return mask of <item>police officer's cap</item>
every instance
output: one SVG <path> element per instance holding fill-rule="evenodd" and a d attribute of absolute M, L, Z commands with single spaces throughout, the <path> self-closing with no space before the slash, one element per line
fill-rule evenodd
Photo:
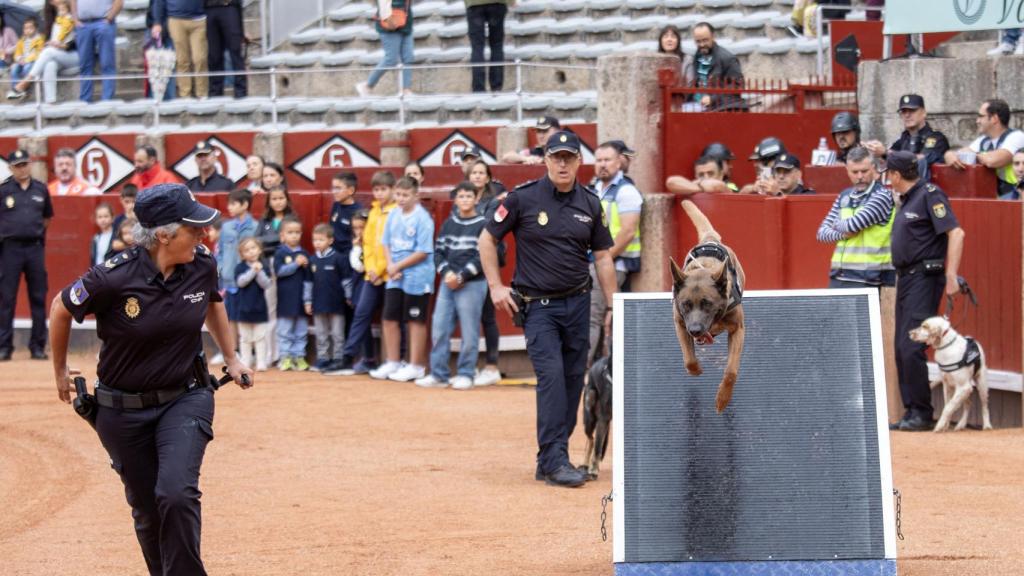
<path fill-rule="evenodd" d="M 544 150 L 545 154 L 552 154 L 557 152 L 568 151 L 578 155 L 581 147 L 578 135 L 568 131 L 555 132 L 547 141 Z"/>
<path fill-rule="evenodd" d="M 561 127 L 559 120 L 557 118 L 550 116 L 543 116 L 538 118 L 535 129 L 540 130 L 547 130 L 551 128 L 556 128 L 560 129 Z"/>
<path fill-rule="evenodd" d="M 199 203 L 191 191 L 185 186 L 181 184 L 159 184 L 141 191 L 137 198 L 135 206 L 135 214 L 140 224 L 146 228 L 153 228 L 174 223 L 180 223 L 193 226 L 204 226 L 212 224 L 220 215 L 217 210 Z"/>
<path fill-rule="evenodd" d="M 764 139 L 755 147 L 754 152 L 749 158 L 751 160 L 760 160 L 762 161 L 771 159 L 781 154 L 787 152 L 781 140 L 775 137 L 769 137 Z"/>
<path fill-rule="evenodd" d="M 603 145 L 615 149 L 620 154 L 632 158 L 636 157 L 636 151 L 632 149 L 622 140 L 612 140 L 608 141 Z"/>
<path fill-rule="evenodd" d="M 839 133 L 851 131 L 860 131 L 859 121 L 857 115 L 844 111 L 836 114 L 833 118 L 831 124 L 831 134 Z"/>
<path fill-rule="evenodd" d="M 30 157 L 27 151 L 18 149 L 8 154 L 7 159 L 8 163 L 12 166 L 24 164 L 30 162 Z"/>
<path fill-rule="evenodd" d="M 913 167 L 917 166 L 918 159 L 913 153 L 906 151 L 889 151 L 886 160 L 886 170 L 905 173 Z"/>
<path fill-rule="evenodd" d="M 923 97 L 917 94 L 906 94 L 900 98 L 898 110 L 902 111 L 906 109 L 916 110 L 925 107 L 925 103 Z"/>
<path fill-rule="evenodd" d="M 725 145 L 719 142 L 713 142 L 704 148 L 700 156 L 709 156 L 721 160 L 734 160 L 735 156 L 731 150 Z"/>
<path fill-rule="evenodd" d="M 214 147 L 206 140 L 201 140 L 196 143 L 194 150 L 194 155 L 204 155 L 209 154 L 215 152 Z"/>
<path fill-rule="evenodd" d="M 461 155 L 461 159 L 464 161 L 471 158 L 475 158 L 477 159 L 482 158 L 481 148 L 475 145 L 464 150 Z"/>
<path fill-rule="evenodd" d="M 797 156 L 787 152 L 778 156 L 775 160 L 773 167 L 776 170 L 780 169 L 791 170 L 798 169 L 802 166 Z"/>

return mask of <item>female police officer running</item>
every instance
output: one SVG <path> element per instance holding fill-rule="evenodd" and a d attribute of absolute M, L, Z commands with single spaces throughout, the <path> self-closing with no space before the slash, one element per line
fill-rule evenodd
<path fill-rule="evenodd" d="M 234 356 L 234 345 L 222 300 L 217 291 L 216 261 L 201 243 L 207 227 L 220 213 L 197 202 L 185 185 L 163 184 L 142 191 L 135 204 L 137 246 L 93 268 L 57 296 L 50 309 L 51 343 L 59 399 L 70 402 L 70 378 L 78 373 L 67 368 L 67 345 L 72 317 L 80 323 L 87 314 L 95 314 L 101 346 L 98 368 L 96 431 L 122 481 L 150 575 L 205 575 L 200 555 L 200 495 L 198 477 L 206 445 L 213 438 L 214 395 L 207 378 L 195 378 L 194 361 L 202 350 L 201 331 L 204 322 L 225 357 L 229 374 L 245 388 L 252 384 L 253 372 Z"/>

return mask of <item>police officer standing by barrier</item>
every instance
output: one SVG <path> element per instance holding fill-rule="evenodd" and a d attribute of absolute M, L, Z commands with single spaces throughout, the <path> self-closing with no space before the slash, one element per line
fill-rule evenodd
<path fill-rule="evenodd" d="M 568 440 L 575 427 L 587 360 L 591 281 L 587 251 L 593 251 L 598 278 L 607 304 L 605 327 L 610 327 L 611 305 L 616 288 L 615 269 L 609 250 L 613 245 L 597 196 L 575 180 L 581 162 L 579 138 L 570 132 L 556 132 L 545 143 L 546 176 L 518 187 L 509 194 L 482 232 L 479 244 L 482 263 L 495 306 L 513 314 L 516 324 L 524 327 L 528 353 L 537 376 L 537 421 L 538 449 L 536 479 L 555 485 L 575 487 L 586 483 L 586 474 L 570 465 L 568 454 Z M 512 288 L 501 283 L 496 244 L 509 232 L 513 233 L 518 247 Z"/>
<path fill-rule="evenodd" d="M 897 285 L 895 331 L 895 354 L 901 394 L 906 412 L 901 420 L 889 428 L 907 431 L 931 430 L 934 426 L 925 345 L 910 340 L 909 331 L 919 326 L 922 321 L 936 314 L 944 292 L 951 296 L 959 292 L 957 272 L 961 258 L 965 234 L 951 210 L 947 195 L 935 185 L 919 180 L 918 161 L 913 152 L 893 151 L 888 154 L 886 172 L 891 188 L 899 198 L 899 208 L 892 225 L 892 261 L 898 273 Z"/>
<path fill-rule="evenodd" d="M 222 300 L 217 291 L 216 261 L 202 244 L 206 229 L 218 216 L 218 212 L 197 202 L 191 192 L 181 184 L 163 184 L 144 190 L 139 196 L 134 210 L 139 222 L 134 230 L 138 245 L 89 270 L 53 300 L 51 312 L 53 362 L 59 399 L 70 402 L 70 379 L 78 372 L 69 369 L 66 358 L 71 319 L 81 322 L 88 313 L 96 316 L 97 333 L 102 342 L 97 370 L 95 429 L 125 487 L 126 498 L 132 510 L 137 535 L 150 575 L 206 575 L 200 555 L 201 516 L 198 477 L 207 443 L 213 438 L 214 394 L 203 356 L 201 327 L 205 324 L 225 357 L 228 374 L 244 388 L 252 385 L 253 372 L 238 360 Z"/>
<path fill-rule="evenodd" d="M 47 338 L 46 313 L 47 273 L 45 267 L 45 234 L 50 220 L 54 214 L 47 185 L 30 177 L 29 153 L 23 150 L 16 150 L 7 156 L 12 175 L 0 187 L 0 361 L 10 360 L 13 350 L 13 323 L 20 279 L 23 273 L 26 279 L 32 322 L 29 346 L 31 359 L 47 359 L 45 351 Z"/>

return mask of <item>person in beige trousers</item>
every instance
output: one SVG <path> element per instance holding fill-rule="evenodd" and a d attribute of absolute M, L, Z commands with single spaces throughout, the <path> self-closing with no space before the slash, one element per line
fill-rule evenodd
<path fill-rule="evenodd" d="M 165 21 L 176 53 L 176 69 L 179 74 L 196 73 L 201 75 L 194 77 L 189 76 L 177 77 L 177 86 L 178 96 L 182 98 L 194 97 L 202 99 L 207 97 L 209 92 L 209 79 L 205 74 L 208 70 L 208 45 L 206 29 L 206 17 L 204 0 L 153 0 L 151 6 L 154 24 L 150 31 L 154 38 L 159 38 Z"/>

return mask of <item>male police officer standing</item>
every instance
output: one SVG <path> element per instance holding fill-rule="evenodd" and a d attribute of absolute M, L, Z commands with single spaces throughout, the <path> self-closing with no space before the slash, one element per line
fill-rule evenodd
<path fill-rule="evenodd" d="M 931 430 L 934 425 L 925 346 L 910 340 L 909 331 L 917 327 L 925 319 L 936 314 L 943 292 L 951 296 L 959 291 L 957 272 L 962 254 L 964 234 L 951 210 L 947 196 L 940 188 L 919 179 L 917 158 L 912 152 L 892 151 L 887 156 L 886 172 L 892 189 L 899 197 L 899 210 L 893 221 L 891 247 L 892 261 L 898 273 L 895 327 L 895 352 L 901 395 L 906 412 L 901 420 L 890 428 L 908 431 Z"/>
<path fill-rule="evenodd" d="M 234 182 L 217 171 L 217 151 L 205 140 L 201 140 L 194 146 L 194 155 L 198 171 L 198 175 L 186 182 L 188 189 L 195 193 L 218 192 L 231 192 L 234 188 Z"/>
<path fill-rule="evenodd" d="M 69 403 L 71 371 L 66 362 L 71 319 L 81 322 L 87 314 L 95 314 L 98 335 L 102 342 L 97 373 L 95 430 L 124 484 L 137 535 L 150 575 L 206 575 L 200 555 L 201 521 L 198 478 L 206 446 L 213 437 L 214 400 L 205 364 L 197 355 L 202 349 L 201 327 L 205 324 L 225 357 L 228 373 L 245 388 L 252 384 L 252 371 L 238 360 L 222 299 L 218 293 L 216 261 L 202 243 L 206 229 L 218 216 L 218 212 L 197 202 L 193 194 L 182 184 L 160 184 L 140 193 L 134 210 L 139 222 L 134 231 L 138 245 L 91 269 L 56 297 L 51 306 L 52 342 L 58 398 Z"/>
<path fill-rule="evenodd" d="M 13 175 L 0 185 L 0 268 L 0 360 L 10 360 L 13 349 L 13 323 L 19 283 L 23 272 L 26 279 L 32 322 L 29 346 L 32 359 L 47 359 L 45 352 L 47 336 L 45 300 L 47 291 L 44 242 L 46 230 L 53 215 L 51 200 L 46 184 L 30 177 L 29 154 L 23 150 L 16 150 L 7 157 Z"/>
<path fill-rule="evenodd" d="M 615 269 L 609 250 L 613 245 L 597 196 L 575 181 L 581 160 L 579 138 L 570 132 L 556 132 L 545 143 L 546 176 L 518 187 L 510 193 L 481 234 L 479 243 L 482 263 L 495 307 L 524 314 L 527 349 L 537 375 L 537 430 L 539 447 L 536 478 L 555 485 L 575 487 L 585 483 L 587 475 L 571 466 L 568 456 L 568 440 L 574 429 L 587 361 L 591 278 L 589 274 L 588 251 L 593 251 L 599 281 L 607 303 L 606 328 L 610 323 L 611 305 L 616 288 Z M 514 234 L 517 245 L 516 265 L 512 289 L 501 282 L 496 245 L 510 231 Z"/>

